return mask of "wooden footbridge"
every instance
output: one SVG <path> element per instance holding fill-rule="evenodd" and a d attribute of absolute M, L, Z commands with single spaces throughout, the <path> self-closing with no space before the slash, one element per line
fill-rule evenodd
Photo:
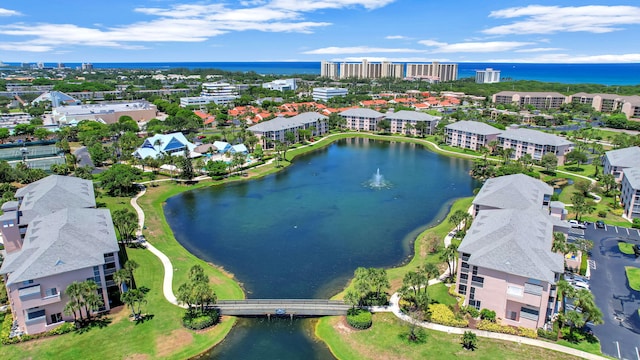
<path fill-rule="evenodd" d="M 213 306 L 219 310 L 221 315 L 246 316 L 287 316 L 291 317 L 296 316 L 321 316 L 346 315 L 351 306 L 346 304 L 342 301 L 317 299 L 248 299 L 246 300 L 220 300 Z"/>

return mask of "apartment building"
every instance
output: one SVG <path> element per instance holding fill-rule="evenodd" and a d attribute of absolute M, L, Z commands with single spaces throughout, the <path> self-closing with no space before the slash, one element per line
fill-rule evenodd
<path fill-rule="evenodd" d="M 325 61 L 321 61 L 321 77 L 326 77 L 332 79 L 338 79 L 339 75 L 339 67 L 338 63 Z"/>
<path fill-rule="evenodd" d="M 366 108 L 355 108 L 353 109 L 349 109 L 339 113 L 346 121 L 346 125 L 347 129 L 357 131 L 376 131 L 378 122 L 384 119 L 384 114 L 374 110 Z"/>
<path fill-rule="evenodd" d="M 546 210 L 534 207 L 525 209 L 513 209 L 485 210 L 480 212 L 469 229 L 458 249 L 459 254 L 456 290 L 465 297 L 464 305 L 472 306 L 479 310 L 484 308 L 495 311 L 501 324 L 535 329 L 541 327 L 552 318 L 557 298 L 555 286 L 564 270 L 564 257 L 560 254 L 551 251 L 554 230 L 568 232 L 568 224 L 550 216 Z"/>
<path fill-rule="evenodd" d="M 518 159 L 526 154 L 530 154 L 534 160 L 540 160 L 542 156 L 548 153 L 554 154 L 558 159 L 558 165 L 564 164 L 565 157 L 573 148 L 573 143 L 561 137 L 535 130 L 520 128 L 516 126 L 512 126 L 498 135 L 499 146 L 504 149 L 512 149 L 511 159 Z"/>
<path fill-rule="evenodd" d="M 502 324 L 532 328 L 539 328 L 552 317 L 557 298 L 555 286 L 564 270 L 564 259 L 562 255 L 551 251 L 554 232 L 568 233 L 570 225 L 552 213 L 551 198 L 554 189 L 546 183 L 523 174 L 515 174 L 487 180 L 474 200 L 472 209 L 475 220 L 458 248 L 459 254 L 456 285 L 459 293 L 465 295 L 465 305 L 494 310 Z"/>
<path fill-rule="evenodd" d="M 481 211 L 486 210 L 513 209 L 520 210 L 529 208 L 542 209 L 548 212 L 553 192 L 553 187 L 539 180 L 523 174 L 515 174 L 488 179 L 484 184 L 472 202 L 472 215 L 477 216 Z"/>
<path fill-rule="evenodd" d="M 480 84 L 495 83 L 500 83 L 500 78 L 501 70 L 495 70 L 491 68 L 487 68 L 484 70 L 476 70 L 475 82 Z"/>
<path fill-rule="evenodd" d="M 619 184 L 622 180 L 625 169 L 631 168 L 640 167 L 640 147 L 636 146 L 631 146 L 633 147 L 607 151 L 603 159 L 603 174 L 612 174 Z"/>
<path fill-rule="evenodd" d="M 633 167 L 629 168 L 625 168 L 622 176 L 621 187 L 621 195 L 620 195 L 624 210 L 623 214 L 626 218 L 631 219 L 640 218 L 640 167 Z"/>
<path fill-rule="evenodd" d="M 33 334 L 51 330 L 67 321 L 73 320 L 73 316 L 65 315 L 64 308 L 69 299 L 63 291 L 74 281 L 80 282 L 90 279 L 95 281 L 104 304 L 100 310 L 109 310 L 112 305 L 119 304 L 119 289 L 112 276 L 120 267 L 118 253 L 119 249 L 109 209 L 96 209 L 95 198 L 92 181 L 57 175 L 52 175 L 19 189 L 15 194 L 16 200 L 3 203 L 0 219 L 2 225 L 0 229 L 5 245 L 6 255 L 0 271 L 5 281 L 14 320 L 22 333 Z"/>
<path fill-rule="evenodd" d="M 397 112 L 390 110 L 385 115 L 386 120 L 389 120 L 391 125 L 390 129 L 391 133 L 397 133 L 406 134 L 414 136 L 433 134 L 438 123 L 441 119 L 441 117 L 435 116 L 421 112 L 415 111 L 402 110 Z"/>
<path fill-rule="evenodd" d="M 634 118 L 640 118 L 640 96 L 625 96 L 614 94 L 607 94 L 599 93 L 595 94 L 585 93 L 575 93 L 577 94 L 570 95 L 568 100 L 570 103 L 587 104 L 593 107 L 594 110 L 605 113 L 611 113 L 615 111 L 619 111 L 625 114 L 629 119 Z"/>
<path fill-rule="evenodd" d="M 328 132 L 328 116 L 313 112 L 307 112 L 288 118 L 279 116 L 271 120 L 262 122 L 248 128 L 247 130 L 251 131 L 258 138 L 264 149 L 269 149 L 274 148 L 277 141 L 286 142 L 285 132 L 293 132 L 296 138 L 295 141 L 299 141 L 301 137 L 297 130 L 312 130 L 311 136 L 319 136 Z"/>
<path fill-rule="evenodd" d="M 567 102 L 567 96 L 554 92 L 525 92 L 503 91 L 493 95 L 492 99 L 494 104 L 503 104 L 516 105 L 522 107 L 529 105 L 531 105 L 540 110 L 557 109 L 563 104 Z"/>
<path fill-rule="evenodd" d="M 404 74 L 404 64 L 393 63 L 384 61 L 377 63 L 371 63 L 364 59 L 359 63 L 345 62 L 340 64 L 339 79 L 358 78 L 370 79 L 389 78 L 403 78 Z"/>
<path fill-rule="evenodd" d="M 483 147 L 486 147 L 492 140 L 497 140 L 497 136 L 503 131 L 488 124 L 476 121 L 468 121 L 464 120 L 450 124 L 445 127 L 445 140 L 447 144 L 454 147 L 458 147 L 470 149 L 476 151 Z"/>
<path fill-rule="evenodd" d="M 453 81 L 458 79 L 458 64 L 444 64 L 437 62 L 430 63 L 410 63 L 406 65 L 406 78 L 415 78 L 431 80 L 435 82 L 440 82 Z"/>

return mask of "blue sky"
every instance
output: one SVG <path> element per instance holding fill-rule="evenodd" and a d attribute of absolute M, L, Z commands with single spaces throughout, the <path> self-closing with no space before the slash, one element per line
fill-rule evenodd
<path fill-rule="evenodd" d="M 612 63 L 617 62 L 640 62 L 640 49 L 637 45 L 640 28 L 640 4 L 637 0 L 619 1 L 578 2 L 573 0 L 540 1 L 468 0 L 443 1 L 421 0 L 266 0 L 188 1 L 144 0 L 78 1 L 27 0 L 0 3 L 0 60 L 6 62 L 167 62 L 194 61 L 281 61 L 358 60 L 488 62 Z"/>

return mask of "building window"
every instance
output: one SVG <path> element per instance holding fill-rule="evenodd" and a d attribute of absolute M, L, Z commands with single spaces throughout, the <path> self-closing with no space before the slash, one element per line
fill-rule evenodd
<path fill-rule="evenodd" d="M 472 283 L 473 285 L 481 288 L 483 287 L 484 279 L 483 277 L 476 276 L 472 276 Z"/>
<path fill-rule="evenodd" d="M 56 314 L 51 314 L 50 319 L 51 317 L 51 323 L 53 324 L 58 323 L 63 321 L 61 313 L 54 313 Z"/>
<path fill-rule="evenodd" d="M 467 282 L 468 278 L 468 274 L 464 273 L 461 273 L 460 278 L 461 281 Z"/>
<path fill-rule="evenodd" d="M 58 295 L 58 291 L 57 288 L 51 288 L 46 290 L 45 291 L 45 297 L 49 297 Z"/>
<path fill-rule="evenodd" d="M 472 273 L 473 275 L 477 275 L 478 271 L 478 267 L 477 266 L 473 266 Z"/>
<path fill-rule="evenodd" d="M 481 306 L 481 302 L 478 300 L 470 300 L 469 302 L 469 306 L 475 307 L 478 310 L 480 310 Z"/>
<path fill-rule="evenodd" d="M 45 315 L 45 310 L 43 309 L 35 309 L 37 310 L 33 310 L 27 313 L 27 320 L 31 320 L 46 316 Z"/>
<path fill-rule="evenodd" d="M 521 307 L 521 309 L 520 316 L 527 319 L 537 321 L 539 316 L 539 310 L 525 307 Z"/>
<path fill-rule="evenodd" d="M 22 285 L 29 285 L 34 283 L 34 280 L 26 280 L 22 282 Z"/>
<path fill-rule="evenodd" d="M 466 295 L 467 291 L 467 287 L 468 286 L 460 284 L 462 285 L 459 285 L 459 294 Z"/>

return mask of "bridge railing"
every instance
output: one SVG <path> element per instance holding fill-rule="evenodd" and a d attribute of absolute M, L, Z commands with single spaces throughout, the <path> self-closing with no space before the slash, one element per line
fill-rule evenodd
<path fill-rule="evenodd" d="M 218 300 L 215 305 L 270 305 L 289 304 L 312 305 L 345 305 L 344 301 L 336 300 L 314 299 L 247 299 L 243 300 Z"/>

